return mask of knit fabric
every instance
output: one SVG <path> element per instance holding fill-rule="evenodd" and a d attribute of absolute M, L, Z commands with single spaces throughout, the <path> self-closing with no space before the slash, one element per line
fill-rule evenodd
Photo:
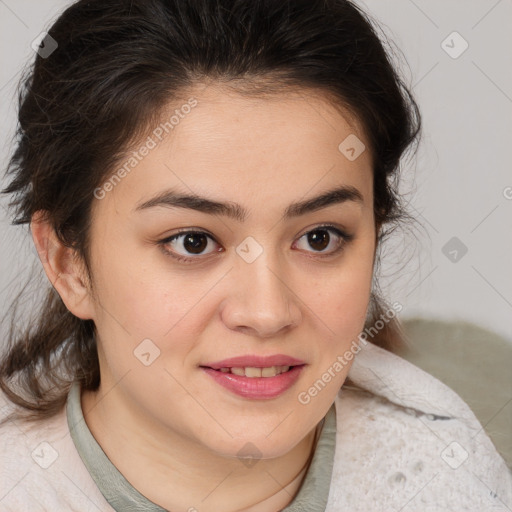
<path fill-rule="evenodd" d="M 368 342 L 356 357 L 349 375 L 356 387 L 343 386 L 336 403 L 338 425 L 335 460 L 327 512 L 344 511 L 457 512 L 512 511 L 512 474 L 473 413 L 456 393 L 438 380 L 405 360 Z"/>

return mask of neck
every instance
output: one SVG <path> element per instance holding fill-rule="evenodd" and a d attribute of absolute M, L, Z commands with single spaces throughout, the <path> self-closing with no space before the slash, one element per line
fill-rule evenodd
<path fill-rule="evenodd" d="M 129 482 L 134 487 L 151 501 L 168 510 L 200 510 L 204 512 L 224 511 L 229 512 L 274 512 L 287 506 L 297 493 L 307 472 L 316 445 L 318 428 L 314 429 L 289 452 L 280 457 L 258 460 L 255 464 L 245 466 L 238 458 L 222 456 L 166 427 L 153 423 L 123 402 L 122 395 L 114 390 L 103 395 L 101 387 L 97 392 L 84 392 L 82 396 L 82 408 L 85 420 L 91 432 L 110 460 Z"/>

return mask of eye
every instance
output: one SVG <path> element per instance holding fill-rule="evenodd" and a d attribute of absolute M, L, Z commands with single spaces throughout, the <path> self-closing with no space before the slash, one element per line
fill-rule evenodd
<path fill-rule="evenodd" d="M 217 243 L 213 237 L 204 231 L 189 231 L 178 233 L 157 243 L 162 247 L 163 252 L 177 260 L 187 263 L 192 263 L 201 259 L 210 242 Z M 351 241 L 354 237 L 331 225 L 319 226 L 309 231 L 301 236 L 298 241 L 304 240 L 306 244 L 313 248 L 313 251 L 304 250 L 308 252 L 318 253 L 320 257 L 324 257 L 331 256 L 340 252 L 344 248 L 345 244 Z M 222 248 L 210 251 L 210 253 L 217 252 L 221 252 Z M 325 251 L 330 245 L 332 250 Z"/>
<path fill-rule="evenodd" d="M 331 225 L 327 225 L 325 226 L 319 226 L 307 232 L 299 238 L 299 242 L 304 239 L 305 244 L 313 248 L 313 251 L 308 252 L 318 253 L 322 256 L 330 256 L 338 253 L 344 248 L 345 244 L 353 239 L 353 235 L 350 235 Z M 328 251 L 324 250 L 329 247 L 330 245 L 332 250 Z M 335 236 L 333 241 L 332 232 Z"/>
<path fill-rule="evenodd" d="M 165 254 L 169 255 L 180 261 L 191 261 L 197 259 L 209 245 L 208 242 L 211 241 L 215 242 L 213 238 L 208 233 L 201 231 L 184 231 L 159 242 Z M 190 258 L 186 256 L 192 254 L 198 256 Z M 181 253 L 178 249 L 182 247 L 185 252 Z"/>

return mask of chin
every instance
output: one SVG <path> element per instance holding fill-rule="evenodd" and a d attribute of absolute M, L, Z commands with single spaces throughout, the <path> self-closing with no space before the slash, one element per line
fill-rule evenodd
<path fill-rule="evenodd" d="M 307 434 L 307 431 L 303 437 L 294 432 L 296 437 L 286 432 L 281 432 L 279 436 L 276 432 L 269 436 L 260 432 L 256 433 L 252 436 L 246 432 L 243 436 L 219 440 L 219 442 L 213 445 L 210 438 L 207 447 L 218 455 L 231 459 L 235 458 L 249 466 L 259 459 L 271 459 L 280 457 L 286 454 L 294 448 Z"/>

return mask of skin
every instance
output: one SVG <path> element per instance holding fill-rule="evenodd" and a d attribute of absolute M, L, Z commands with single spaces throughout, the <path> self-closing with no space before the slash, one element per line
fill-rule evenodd
<path fill-rule="evenodd" d="M 83 392 L 82 405 L 87 425 L 110 459 L 137 490 L 162 507 L 172 510 L 275 512 L 289 504 L 302 482 L 312 452 L 315 429 L 331 406 L 351 367 L 347 364 L 307 406 L 297 399 L 347 350 L 363 328 L 370 295 L 376 245 L 376 230 L 373 213 L 372 162 L 368 149 L 351 162 L 337 148 L 352 133 L 369 146 L 361 129 L 317 91 L 254 99 L 212 86 L 191 92 L 199 104 L 102 200 L 94 199 L 91 232 L 91 283 L 79 258 L 61 244 L 40 212 L 33 217 L 32 233 L 47 274 L 70 311 L 80 318 L 95 320 L 102 380 L 98 392 Z M 301 359 L 307 363 L 297 383 L 283 394 L 271 400 L 252 400 L 231 394 L 198 368 L 201 364 L 239 355 L 280 353 Z M 169 188 L 218 200 L 236 202 L 249 211 L 246 221 L 181 208 L 157 207 L 136 211 L 136 206 Z M 284 221 L 283 212 L 290 203 L 310 198 L 340 185 L 351 185 L 361 192 L 364 203 L 348 201 Z M 157 242 L 186 227 L 212 234 L 201 255 L 192 253 L 182 237 L 166 249 L 197 259 L 189 265 L 174 260 Z M 331 240 L 319 254 L 303 235 L 326 222 L 355 235 L 337 254 L 322 258 L 336 249 L 340 237 L 330 230 Z M 264 252 L 250 265 L 234 251 L 247 237 L 254 237 Z M 148 337 L 161 353 L 148 367 L 133 355 L 137 346 Z M 236 454 L 250 441 L 262 456 L 248 468 Z M 169 105 L 171 111 L 186 102 Z"/>

